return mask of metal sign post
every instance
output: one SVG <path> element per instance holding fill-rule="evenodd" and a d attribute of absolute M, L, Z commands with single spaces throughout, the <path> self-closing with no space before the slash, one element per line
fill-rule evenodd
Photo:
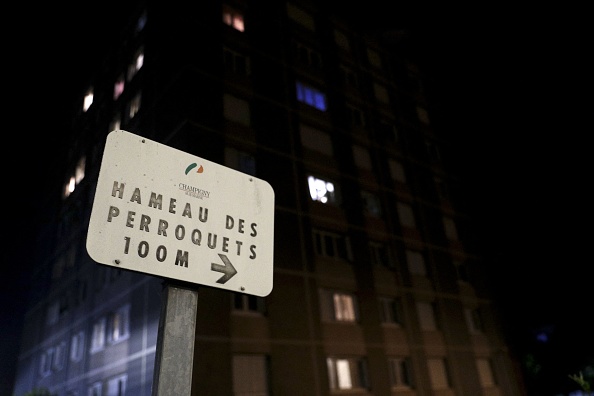
<path fill-rule="evenodd" d="M 191 396 L 192 373 L 198 297 L 198 291 L 175 283 L 167 281 L 163 293 L 163 302 L 158 334 L 152 392 L 152 396 L 163 396 L 167 395 L 178 396 Z"/>

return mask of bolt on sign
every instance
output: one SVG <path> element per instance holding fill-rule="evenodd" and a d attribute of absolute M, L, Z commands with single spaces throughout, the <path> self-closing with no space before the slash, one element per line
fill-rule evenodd
<path fill-rule="evenodd" d="M 267 296 L 273 289 L 274 191 L 268 182 L 123 130 L 115 130 L 108 134 L 101 164 L 88 230 L 86 245 L 90 257 L 100 264 L 258 296 Z"/>

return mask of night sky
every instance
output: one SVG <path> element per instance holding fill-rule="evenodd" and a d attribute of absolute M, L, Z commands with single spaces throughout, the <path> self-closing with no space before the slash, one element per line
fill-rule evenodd
<path fill-rule="evenodd" d="M 484 248 L 495 252 L 489 262 L 495 291 L 512 341 L 523 354 L 531 348 L 537 330 L 548 329 L 553 344 L 546 358 L 568 363 L 560 370 L 568 370 L 585 354 L 594 355 L 589 319 L 592 309 L 592 257 L 586 254 L 592 232 L 586 208 L 592 177 L 585 170 L 591 169 L 588 136 L 593 129 L 582 114 L 592 114 L 582 101 L 591 94 L 584 88 L 583 61 L 592 44 L 584 48 L 579 9 L 525 9 L 515 6 L 474 5 L 466 9 L 421 4 L 397 6 L 399 17 L 392 20 L 380 1 L 364 2 L 366 11 L 350 6 L 361 14 L 361 22 L 398 31 L 409 27 L 420 47 L 418 54 L 429 77 L 428 86 L 435 130 L 441 128 L 459 142 L 458 165 L 466 184 L 469 207 Z M 3 207 L 2 291 L 0 297 L 0 382 L 12 375 L 28 282 L 35 231 L 49 220 L 42 210 L 46 202 L 59 194 L 63 169 L 64 143 L 76 97 L 86 86 L 85 70 L 101 57 L 115 37 L 114 26 L 123 21 L 121 16 L 110 16 L 108 10 L 118 3 L 114 0 L 96 6 L 79 4 L 58 9 L 47 3 L 30 16 L 31 9 L 16 11 L 17 27 L 3 27 L 4 37 L 15 38 L 4 47 L 9 56 L 4 57 L 5 97 L 9 107 L 5 114 L 2 166 L 4 182 Z"/>

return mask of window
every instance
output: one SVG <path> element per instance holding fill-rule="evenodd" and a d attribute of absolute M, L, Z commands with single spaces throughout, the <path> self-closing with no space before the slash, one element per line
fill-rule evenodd
<path fill-rule="evenodd" d="M 301 43 L 297 42 L 293 42 L 293 52 L 294 58 L 304 65 L 316 70 L 321 70 L 323 65 L 322 64 L 322 59 L 321 54 L 317 51 Z"/>
<path fill-rule="evenodd" d="M 126 392 L 127 374 L 124 374 L 108 380 L 107 387 L 107 392 L 106 396 L 125 396 Z"/>
<path fill-rule="evenodd" d="M 416 303 L 420 326 L 421 330 L 426 331 L 430 331 L 437 330 L 437 327 L 434 307 L 432 303 L 424 302 L 418 302 Z"/>
<path fill-rule="evenodd" d="M 95 383 L 91 385 L 88 389 L 87 396 L 102 396 L 102 383 L 100 382 L 95 382 Z"/>
<path fill-rule="evenodd" d="M 130 305 L 125 305 L 114 312 L 110 314 L 109 321 L 109 330 L 108 339 L 110 343 L 116 343 L 125 339 L 129 338 L 129 317 Z"/>
<path fill-rule="evenodd" d="M 449 193 L 448 186 L 446 182 L 446 181 L 439 177 L 434 177 L 434 182 L 435 184 L 438 197 L 442 200 L 446 200 L 449 199 Z"/>
<path fill-rule="evenodd" d="M 50 347 L 43 352 L 40 359 L 40 363 L 39 372 L 42 377 L 45 377 L 50 375 L 55 352 L 55 348 L 51 347 Z"/>
<path fill-rule="evenodd" d="M 55 371 L 59 371 L 63 369 L 65 363 L 67 350 L 66 349 L 66 342 L 63 341 L 58 344 L 55 348 L 54 358 L 52 363 L 52 367 Z"/>
<path fill-rule="evenodd" d="M 50 305 L 49 306 L 47 310 L 46 323 L 47 325 L 51 325 L 56 324 L 59 318 L 59 301 L 55 301 Z"/>
<path fill-rule="evenodd" d="M 232 363 L 233 387 L 233 396 L 266 396 L 269 394 L 268 387 L 268 365 L 266 356 L 262 355 L 255 355 L 239 354 L 233 356 Z"/>
<path fill-rule="evenodd" d="M 339 67 L 339 76 L 342 82 L 345 87 L 351 87 L 357 89 L 359 88 L 359 83 L 357 73 L 351 68 L 345 65 L 341 64 Z"/>
<path fill-rule="evenodd" d="M 379 198 L 376 194 L 369 191 L 361 191 L 361 196 L 363 201 L 364 209 L 365 213 L 371 216 L 376 217 L 381 217 L 382 213 L 381 203 Z"/>
<path fill-rule="evenodd" d="M 354 161 L 357 166 L 362 169 L 368 170 L 372 170 L 372 166 L 371 157 L 368 149 L 362 146 L 358 145 L 353 145 L 353 153 Z"/>
<path fill-rule="evenodd" d="M 390 268 L 393 268 L 394 266 L 389 246 L 385 243 L 371 241 L 369 243 L 370 259 L 372 264 Z"/>
<path fill-rule="evenodd" d="M 113 100 L 117 100 L 123 92 L 125 87 L 125 80 L 123 75 L 120 75 L 117 79 L 114 85 L 114 89 Z"/>
<path fill-rule="evenodd" d="M 320 291 L 321 305 L 321 312 L 323 320 L 334 322 L 356 322 L 358 319 L 358 304 L 355 296 L 351 293 L 332 290 L 323 289 Z"/>
<path fill-rule="evenodd" d="M 479 309 L 475 309 L 465 308 L 464 312 L 467 325 L 471 334 L 482 333 L 484 329 Z"/>
<path fill-rule="evenodd" d="M 223 61 L 225 69 L 228 72 L 242 76 L 246 76 L 250 75 L 251 71 L 250 66 L 250 61 L 249 57 L 245 55 L 224 46 L 223 51 Z"/>
<path fill-rule="evenodd" d="M 304 103 L 317 109 L 321 111 L 326 111 L 327 107 L 326 100 L 326 95 L 322 92 L 317 89 L 310 86 L 299 81 L 296 81 L 296 95 L 298 102 Z"/>
<path fill-rule="evenodd" d="M 398 143 L 400 139 L 399 132 L 397 126 L 390 122 L 386 121 L 380 121 L 377 126 L 378 131 L 380 136 L 381 136 L 388 141 L 394 143 Z"/>
<path fill-rule="evenodd" d="M 497 385 L 493 373 L 492 364 L 490 359 L 486 358 L 476 358 L 476 364 L 479 376 L 479 379 L 482 387 L 491 387 Z"/>
<path fill-rule="evenodd" d="M 375 98 L 382 104 L 388 105 L 390 102 L 387 88 L 383 85 L 374 82 L 373 87 Z"/>
<path fill-rule="evenodd" d="M 425 140 L 425 146 L 428 156 L 431 161 L 440 161 L 441 159 L 440 149 L 439 149 L 438 145 L 433 142 L 429 140 Z"/>
<path fill-rule="evenodd" d="M 401 300 L 393 297 L 380 297 L 379 301 L 380 307 L 380 317 L 382 324 L 402 325 L 402 305 Z"/>
<path fill-rule="evenodd" d="M 84 350 L 84 345 L 85 339 L 83 330 L 73 335 L 71 339 L 70 348 L 70 360 L 77 362 L 81 360 L 83 356 Z"/>
<path fill-rule="evenodd" d="M 427 275 L 424 257 L 423 257 L 422 253 L 418 252 L 419 251 L 406 250 L 405 255 L 406 253 L 406 257 L 408 268 L 410 273 L 416 275 L 425 276 Z"/>
<path fill-rule="evenodd" d="M 320 256 L 342 260 L 351 261 L 352 259 L 352 255 L 350 241 L 347 236 L 335 233 L 315 229 L 312 233 L 314 240 L 314 247 L 316 254 Z"/>
<path fill-rule="evenodd" d="M 382 67 L 382 64 L 380 56 L 378 52 L 370 48 L 367 48 L 367 57 L 370 64 L 375 67 L 379 69 L 383 68 Z"/>
<path fill-rule="evenodd" d="M 333 156 L 333 147 L 331 139 L 328 133 L 322 131 L 318 129 L 305 125 L 301 124 L 299 128 L 300 134 L 301 143 L 305 148 L 319 152 L 328 156 Z"/>
<path fill-rule="evenodd" d="M 244 18 L 242 13 L 236 9 L 233 8 L 223 4 L 222 22 L 240 32 L 244 32 L 245 27 L 244 24 Z"/>
<path fill-rule="evenodd" d="M 244 173 L 256 176 L 256 161 L 253 155 L 243 151 L 241 151 L 231 147 L 225 147 L 225 164 L 229 167 Z"/>
<path fill-rule="evenodd" d="M 459 282 L 469 282 L 469 264 L 465 262 L 457 261 L 459 260 L 454 260 L 454 265 L 456 269 L 456 271 L 457 277 Z"/>
<path fill-rule="evenodd" d="M 119 130 L 121 126 L 121 116 L 120 114 L 116 114 L 110 123 L 109 127 L 109 131 Z"/>
<path fill-rule="evenodd" d="M 251 122 L 250 117 L 250 108 L 248 102 L 245 100 L 241 99 L 229 94 L 223 94 L 223 107 L 224 115 L 225 119 L 238 123 L 245 126 L 249 126 Z"/>
<path fill-rule="evenodd" d="M 265 312 L 265 308 L 264 299 L 261 297 L 239 293 L 234 293 L 232 297 L 232 307 L 233 311 L 240 312 L 246 312 L 257 313 L 261 314 Z"/>
<path fill-rule="evenodd" d="M 357 357 L 348 358 L 344 357 L 327 357 L 327 364 L 330 389 L 333 391 L 339 390 L 358 389 L 364 389 L 369 388 L 369 382 L 367 370 L 367 365 L 365 359 Z"/>
<path fill-rule="evenodd" d="M 430 123 L 430 121 L 428 113 L 426 109 L 422 107 L 417 106 L 416 109 L 417 116 L 420 121 L 424 124 L 429 125 Z"/>
<path fill-rule="evenodd" d="M 345 109 L 346 111 L 346 115 L 347 119 L 352 127 L 366 127 L 366 118 L 364 112 L 360 109 L 352 105 L 347 104 Z"/>
<path fill-rule="evenodd" d="M 350 52 L 351 51 L 350 44 L 349 40 L 345 33 L 339 30 L 334 30 L 334 40 L 339 47 L 348 52 Z"/>
<path fill-rule="evenodd" d="M 409 358 L 394 357 L 388 359 L 390 374 L 390 380 L 392 388 L 399 389 L 408 389 L 412 388 L 411 364 Z"/>
<path fill-rule="evenodd" d="M 143 48 L 139 48 L 141 49 L 138 49 L 133 58 L 132 62 L 129 64 L 127 73 L 127 77 L 128 81 L 132 80 L 132 79 L 142 67 L 144 62 L 144 52 Z"/>
<path fill-rule="evenodd" d="M 430 379 L 431 389 L 436 390 L 445 389 L 449 388 L 449 382 L 445 359 L 441 358 L 429 358 L 427 361 L 429 371 L 429 375 Z"/>
<path fill-rule="evenodd" d="M 287 13 L 288 17 L 300 25 L 311 31 L 315 31 L 315 23 L 313 17 L 308 13 L 299 7 L 291 3 L 286 4 Z"/>
<path fill-rule="evenodd" d="M 416 223 L 412 207 L 408 204 L 400 202 L 396 203 L 396 207 L 399 219 L 401 225 L 405 227 L 416 228 Z"/>
<path fill-rule="evenodd" d="M 406 183 L 406 175 L 404 170 L 404 166 L 399 162 L 395 160 L 391 159 L 390 159 L 388 163 L 389 164 L 390 174 L 392 179 L 399 182 L 404 183 Z"/>
<path fill-rule="evenodd" d="M 443 224 L 446 237 L 450 240 L 458 240 L 458 235 L 456 225 L 453 219 L 449 217 L 444 216 L 442 219 Z"/>
<path fill-rule="evenodd" d="M 92 88 L 85 94 L 83 101 L 83 112 L 85 112 L 89 109 L 93 102 L 94 96 Z"/>
<path fill-rule="evenodd" d="M 321 179 L 311 175 L 308 178 L 308 184 L 310 195 L 312 200 L 320 202 L 326 204 L 338 204 L 339 202 L 338 195 L 333 182 Z"/>
<path fill-rule="evenodd" d="M 105 342 L 105 332 L 106 322 L 105 318 L 98 319 L 93 325 L 91 344 L 91 353 L 93 353 L 103 349 Z"/>
<path fill-rule="evenodd" d="M 129 104 L 129 110 L 128 114 L 130 119 L 134 118 L 139 111 L 140 110 L 141 102 L 141 94 L 139 91 L 132 99 Z"/>
<path fill-rule="evenodd" d="M 85 155 L 79 159 L 72 175 L 69 179 L 65 187 L 64 192 L 64 198 L 66 198 L 74 191 L 76 187 L 83 179 L 85 175 L 86 159 Z"/>

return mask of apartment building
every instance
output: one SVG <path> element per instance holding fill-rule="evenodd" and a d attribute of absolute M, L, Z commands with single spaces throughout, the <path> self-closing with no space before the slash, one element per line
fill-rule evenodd
<path fill-rule="evenodd" d="M 26 316 L 14 395 L 44 388 L 59 396 L 102 396 L 151 395 L 153 381 L 164 278 L 97 264 L 88 255 L 85 240 L 106 138 L 109 132 L 122 129 L 269 182 L 275 192 L 273 292 L 264 297 L 199 285 L 192 379 L 192 395 L 292 395 L 523 396 L 521 377 L 503 336 L 488 288 L 482 255 L 472 243 L 472 229 L 460 201 L 460 182 L 449 166 L 454 149 L 444 133 L 433 128 L 429 103 L 424 92 L 423 73 L 401 42 L 364 28 L 330 2 L 294 1 L 237 1 L 169 6 L 146 1 L 133 13 L 113 51 L 93 73 L 73 115 L 72 133 L 59 222 L 45 239 L 47 252 L 37 263 L 33 302 Z"/>

